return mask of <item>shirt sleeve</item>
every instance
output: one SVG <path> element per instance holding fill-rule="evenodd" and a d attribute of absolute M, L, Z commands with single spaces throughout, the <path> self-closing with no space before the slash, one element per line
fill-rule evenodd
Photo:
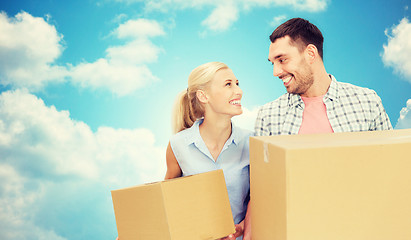
<path fill-rule="evenodd" d="M 258 113 L 255 124 L 255 130 L 254 132 L 255 136 L 265 136 L 270 135 L 268 130 L 265 126 L 264 121 L 264 107 L 261 107 L 258 112 Z"/>
<path fill-rule="evenodd" d="M 392 126 L 389 118 L 383 106 L 381 98 L 375 92 L 376 102 L 375 110 L 376 108 L 375 117 L 373 123 L 372 129 L 369 129 L 373 131 L 380 130 L 391 130 L 392 128 Z"/>

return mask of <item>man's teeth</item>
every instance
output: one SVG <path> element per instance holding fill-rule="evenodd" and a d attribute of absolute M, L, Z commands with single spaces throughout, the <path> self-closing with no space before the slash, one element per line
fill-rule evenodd
<path fill-rule="evenodd" d="M 240 105 L 241 103 L 241 101 L 239 100 L 234 100 L 230 102 L 232 105 Z"/>
<path fill-rule="evenodd" d="M 283 78 L 282 81 L 285 83 L 289 82 L 291 80 L 292 76 L 288 76 L 290 77 Z"/>

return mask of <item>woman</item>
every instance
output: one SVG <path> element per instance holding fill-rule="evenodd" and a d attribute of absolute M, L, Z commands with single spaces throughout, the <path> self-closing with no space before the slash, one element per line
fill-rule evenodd
<path fill-rule="evenodd" d="M 244 239 L 248 238 L 249 227 L 244 228 L 244 220 L 247 210 L 249 191 L 249 137 L 253 132 L 237 128 L 231 123 L 231 118 L 242 113 L 241 103 L 242 93 L 237 79 L 230 68 L 222 62 L 211 62 L 199 66 L 192 71 L 188 79 L 188 88 L 178 95 L 176 100 L 173 119 L 173 127 L 176 134 L 172 136 L 168 145 L 166 154 L 167 168 L 165 179 L 169 179 L 187 175 L 191 175 L 223 168 L 231 207 L 236 228 L 236 233 L 223 239 L 240 239 L 244 231 Z"/>

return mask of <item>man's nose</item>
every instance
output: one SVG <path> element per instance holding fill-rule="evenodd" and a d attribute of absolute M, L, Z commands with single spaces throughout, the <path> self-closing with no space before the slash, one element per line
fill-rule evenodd
<path fill-rule="evenodd" d="M 276 77 L 280 76 L 282 72 L 282 68 L 277 64 L 276 66 L 274 63 L 273 68 L 273 75 Z"/>

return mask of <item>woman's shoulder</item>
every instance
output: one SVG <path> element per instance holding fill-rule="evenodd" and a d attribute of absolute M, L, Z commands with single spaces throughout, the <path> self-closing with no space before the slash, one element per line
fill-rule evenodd
<path fill-rule="evenodd" d="M 177 133 L 176 133 L 170 137 L 170 143 L 181 142 L 188 138 L 189 133 L 189 129 L 185 129 L 181 131 Z"/>
<path fill-rule="evenodd" d="M 189 128 L 183 130 L 175 134 L 170 137 L 170 144 L 171 142 L 176 143 L 186 143 L 188 144 L 192 142 L 197 138 L 196 133 L 199 130 L 196 130 L 196 125 L 195 127 L 194 125 Z"/>

